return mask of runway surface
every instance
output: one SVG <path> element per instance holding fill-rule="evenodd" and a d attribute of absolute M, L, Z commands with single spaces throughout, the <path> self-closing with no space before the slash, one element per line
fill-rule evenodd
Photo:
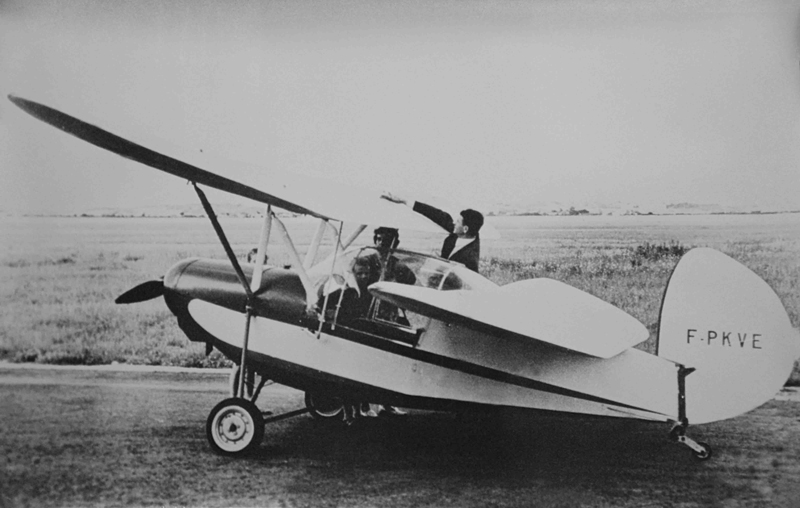
<path fill-rule="evenodd" d="M 633 421 L 542 415 L 506 415 L 484 420 L 460 420 L 446 413 L 416 412 L 399 419 L 364 419 L 345 429 L 323 427 L 306 415 L 267 426 L 265 441 L 254 456 L 230 459 L 213 454 L 205 439 L 205 423 L 209 410 L 227 395 L 227 371 L 119 366 L 76 367 L 0 364 L 0 506 L 105 506 L 109 505 L 228 506 L 800 506 L 800 396 L 797 389 L 789 390 L 753 412 L 729 421 L 690 428 L 690 435 L 713 445 L 715 455 L 709 462 L 693 462 L 687 450 L 666 440 L 667 426 Z M 266 388 L 258 404 L 265 410 L 281 411 L 301 408 L 303 393 L 275 385 Z"/>

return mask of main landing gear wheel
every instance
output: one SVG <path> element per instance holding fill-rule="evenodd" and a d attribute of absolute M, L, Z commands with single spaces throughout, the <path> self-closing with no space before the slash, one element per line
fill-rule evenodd
<path fill-rule="evenodd" d="M 239 398 L 230 398 L 224 400 L 215 406 L 210 413 L 207 420 L 206 431 L 208 440 L 215 452 L 224 455 L 231 456 L 242 455 L 253 451 L 260 445 L 264 436 L 264 420 L 262 414 L 255 404 L 247 400 Z"/>
<path fill-rule="evenodd" d="M 314 419 L 332 423 L 345 423 L 346 417 L 344 404 L 341 398 L 321 393 L 305 392 L 305 404 Z"/>

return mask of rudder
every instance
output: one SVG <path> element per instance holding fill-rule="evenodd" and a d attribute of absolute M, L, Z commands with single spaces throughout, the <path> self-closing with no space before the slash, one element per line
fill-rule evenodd
<path fill-rule="evenodd" d="M 681 259 L 670 277 L 662 304 L 656 355 L 695 369 L 686 379 L 686 416 L 691 424 L 706 423 L 733 417 L 751 410 L 771 399 L 783 386 L 791 373 L 795 360 L 800 354 L 800 336 L 792 327 L 788 316 L 779 298 L 767 283 L 750 270 L 728 256 L 710 248 L 698 248 L 690 251 Z"/>

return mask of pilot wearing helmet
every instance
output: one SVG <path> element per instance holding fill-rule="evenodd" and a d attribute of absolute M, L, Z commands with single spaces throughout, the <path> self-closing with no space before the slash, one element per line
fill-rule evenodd
<path fill-rule="evenodd" d="M 399 234 L 397 229 L 385 227 L 379 227 L 374 230 L 374 244 L 378 252 L 370 255 L 377 259 L 381 267 L 380 280 L 390 282 L 412 285 L 417 281 L 413 272 L 404 264 L 391 254 L 399 244 Z M 409 322 L 400 308 L 387 302 L 375 301 L 376 310 L 374 316 L 380 319 L 408 326 Z"/>
<path fill-rule="evenodd" d="M 397 229 L 385 227 L 379 227 L 374 230 L 373 242 L 378 252 L 382 270 L 380 280 L 412 285 L 416 282 L 416 278 L 411 270 L 390 253 L 399 246 L 399 233 Z"/>

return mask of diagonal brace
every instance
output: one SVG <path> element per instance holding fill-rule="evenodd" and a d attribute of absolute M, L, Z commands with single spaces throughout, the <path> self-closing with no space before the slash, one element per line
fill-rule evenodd
<path fill-rule="evenodd" d="M 248 305 L 252 305 L 254 296 L 240 265 L 213 210 L 203 191 L 199 188 L 195 182 L 191 182 L 200 199 L 204 209 L 213 226 L 216 233 L 226 253 L 247 296 Z"/>
<path fill-rule="evenodd" d="M 237 397 L 244 398 L 244 379 L 246 375 L 246 357 L 248 346 L 251 319 L 254 315 L 254 294 L 248 283 L 240 265 L 212 208 L 203 191 L 199 188 L 195 182 L 191 182 L 200 200 L 229 259 L 246 294 L 247 299 L 246 308 L 246 320 L 242 348 L 242 353 L 240 367 L 239 383 L 237 389 Z"/>

